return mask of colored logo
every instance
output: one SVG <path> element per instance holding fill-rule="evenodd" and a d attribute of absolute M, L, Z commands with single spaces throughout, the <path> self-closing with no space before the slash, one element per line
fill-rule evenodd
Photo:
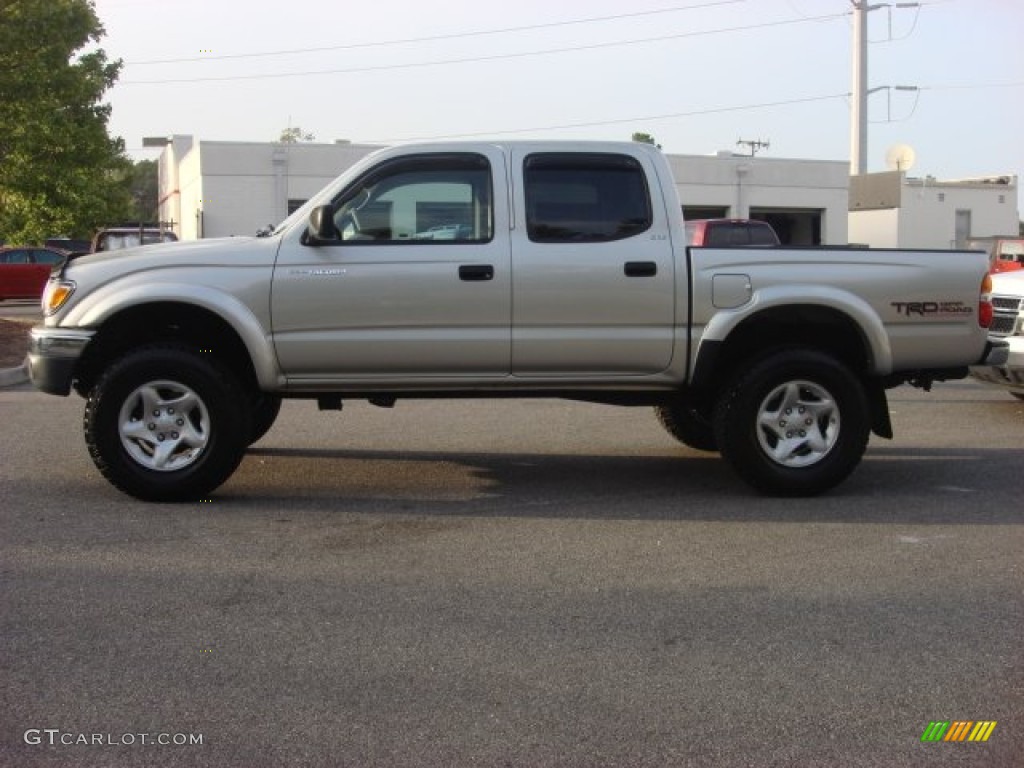
<path fill-rule="evenodd" d="M 950 742 L 987 742 L 997 724 L 997 721 L 931 721 L 921 736 L 921 742 L 937 742 L 941 741 Z"/>

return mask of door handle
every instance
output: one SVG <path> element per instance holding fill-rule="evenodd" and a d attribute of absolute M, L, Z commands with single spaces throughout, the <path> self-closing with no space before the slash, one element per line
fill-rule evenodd
<path fill-rule="evenodd" d="M 464 281 L 488 281 L 493 279 L 494 275 L 494 267 L 491 265 L 462 265 L 458 270 L 460 279 Z"/>
<path fill-rule="evenodd" d="M 624 266 L 624 274 L 629 277 L 651 277 L 657 275 L 657 264 L 654 262 L 641 262 L 626 262 Z"/>

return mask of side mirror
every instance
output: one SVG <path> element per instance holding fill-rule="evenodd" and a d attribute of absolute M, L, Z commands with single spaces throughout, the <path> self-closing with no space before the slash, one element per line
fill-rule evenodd
<path fill-rule="evenodd" d="M 314 245 L 338 242 L 340 239 L 334 223 L 332 206 L 324 205 L 315 207 L 310 213 L 307 239 L 308 243 Z"/>

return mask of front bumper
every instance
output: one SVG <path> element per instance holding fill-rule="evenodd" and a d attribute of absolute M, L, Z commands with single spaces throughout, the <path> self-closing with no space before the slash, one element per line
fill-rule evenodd
<path fill-rule="evenodd" d="M 28 373 L 33 386 L 44 392 L 55 395 L 66 396 L 70 393 L 77 364 L 86 347 L 96 333 L 92 330 L 76 330 L 36 326 L 31 331 L 30 335 L 28 361 Z"/>
<path fill-rule="evenodd" d="M 1003 340 L 1002 353 L 999 357 L 994 358 L 991 354 L 986 357 L 982 364 L 970 367 L 970 375 L 978 380 L 1005 388 L 1018 393 L 1024 393 L 1024 336 L 1014 336 Z"/>

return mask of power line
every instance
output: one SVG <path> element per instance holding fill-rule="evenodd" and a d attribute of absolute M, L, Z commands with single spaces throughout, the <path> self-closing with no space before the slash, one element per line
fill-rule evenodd
<path fill-rule="evenodd" d="M 690 32 L 646 38 L 626 40 L 523 52 L 399 64 L 391 64 L 295 72 L 184 78 L 121 81 L 121 85 L 154 85 L 275 79 L 324 75 L 387 71 L 433 66 L 486 62 L 555 54 L 586 51 L 722 34 L 838 19 L 846 17 L 848 12 L 823 16 L 763 23 L 696 32 Z"/>
<path fill-rule="evenodd" d="M 952 84 L 929 86 L 922 86 L 919 90 L 956 90 L 969 89 L 992 88 L 1011 88 L 1024 86 L 1024 81 L 1010 81 L 1012 82 L 994 83 L 956 84 Z"/>
<path fill-rule="evenodd" d="M 747 0 L 716 0 L 699 4 L 620 14 L 494 29 L 462 32 L 420 37 L 338 45 L 273 51 L 164 59 L 126 62 L 125 66 L 133 66 L 212 61 L 289 55 L 360 49 L 494 35 L 609 21 L 680 12 L 747 2 Z"/>
<path fill-rule="evenodd" d="M 638 123 L 750 110 L 811 103 L 839 99 L 848 99 L 850 94 L 845 92 L 841 93 L 745 105 L 730 106 L 664 114 L 633 117 L 599 121 L 570 123 L 537 127 L 508 129 L 409 137 L 366 140 L 362 143 L 388 144 L 401 142 L 480 137 L 490 137 L 502 135 L 538 132 L 632 123 Z"/>
<path fill-rule="evenodd" d="M 610 125 L 650 122 L 660 120 L 682 118 L 804 104 L 840 99 L 848 101 L 851 95 L 849 92 L 743 105 L 737 105 L 680 112 L 603 120 L 498 130 L 494 130 L 381 139 L 366 139 L 363 143 L 378 144 L 449 139 L 486 137 L 603 126 Z M 924 91 L 936 90 L 998 88 L 1024 87 L 1024 81 L 1015 82 L 924 86 L 917 89 L 917 95 Z M 909 119 L 917 108 L 916 98 L 911 114 L 901 120 Z"/>
<path fill-rule="evenodd" d="M 914 101 L 908 113 L 901 117 L 893 118 L 891 114 L 891 106 L 886 120 L 871 121 L 875 124 L 884 123 L 906 122 L 913 118 L 918 108 L 922 93 L 926 91 L 953 90 L 978 90 L 992 88 L 1005 88 L 1024 87 L 1024 81 L 1017 82 L 969 84 L 953 84 L 932 86 L 896 87 L 897 90 L 912 90 L 914 94 Z"/>

